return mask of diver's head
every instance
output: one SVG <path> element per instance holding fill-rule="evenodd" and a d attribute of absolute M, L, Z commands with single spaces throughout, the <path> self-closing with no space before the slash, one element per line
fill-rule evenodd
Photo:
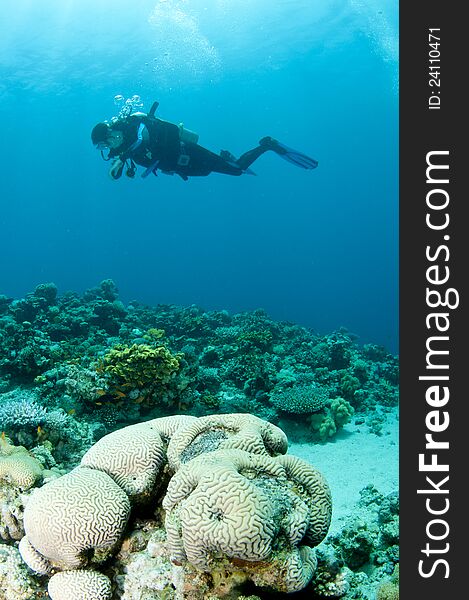
<path fill-rule="evenodd" d="M 110 132 L 110 129 L 107 123 L 102 122 L 97 124 L 93 129 L 91 133 L 91 138 L 93 145 L 95 145 L 97 149 L 103 149 L 107 147 L 107 139 Z"/>
<path fill-rule="evenodd" d="M 94 127 L 91 133 L 91 140 L 97 149 L 102 150 L 106 148 L 110 148 L 112 149 L 117 148 L 122 144 L 124 139 L 123 132 L 117 129 L 115 129 L 107 123 L 101 122 Z"/>

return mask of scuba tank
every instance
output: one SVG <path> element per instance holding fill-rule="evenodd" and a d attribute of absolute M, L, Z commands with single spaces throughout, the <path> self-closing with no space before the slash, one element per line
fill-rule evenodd
<path fill-rule="evenodd" d="M 181 142 L 186 143 L 190 143 L 197 144 L 199 138 L 198 134 L 184 127 L 184 125 L 181 121 L 178 126 L 179 130 L 179 138 Z M 159 104 L 156 100 L 152 106 L 147 116 L 154 117 L 155 113 L 159 105 Z"/>
<path fill-rule="evenodd" d="M 179 136 L 181 141 L 186 143 L 190 143 L 197 144 L 199 138 L 198 134 L 188 129 L 184 128 L 184 127 L 183 123 L 179 123 L 178 128 L 179 126 Z"/>

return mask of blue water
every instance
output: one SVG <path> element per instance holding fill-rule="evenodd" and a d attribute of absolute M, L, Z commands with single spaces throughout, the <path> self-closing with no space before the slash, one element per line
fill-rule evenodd
<path fill-rule="evenodd" d="M 359 342 L 383 344 L 393 352 L 398 348 L 398 9 L 396 0 L 146 0 L 134 1 L 112 0 L 3 0 L 0 24 L 0 95 L 1 131 L 0 293 L 21 297 L 41 282 L 54 281 L 61 293 L 70 290 L 81 292 L 110 277 L 117 283 L 122 299 L 151 303 L 199 304 L 207 309 L 245 310 L 262 307 L 275 319 L 292 320 L 324 334 L 343 326 L 359 336 Z M 90 142 L 90 131 L 97 122 L 116 115 L 115 94 L 140 95 L 148 111 L 154 99 L 160 101 L 159 116 L 199 132 L 201 145 L 217 152 L 224 147 L 237 155 L 256 145 L 259 139 L 268 134 L 318 159 L 316 171 L 301 171 L 270 152 L 252 166 L 258 177 L 213 175 L 183 182 L 177 175 L 110 181 L 108 168 Z"/>

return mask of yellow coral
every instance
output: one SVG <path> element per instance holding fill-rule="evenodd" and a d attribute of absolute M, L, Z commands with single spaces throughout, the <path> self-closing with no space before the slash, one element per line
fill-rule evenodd
<path fill-rule="evenodd" d="M 104 357 L 100 366 L 103 372 L 107 374 L 116 385 L 128 385 L 140 387 L 150 384 L 167 384 L 180 368 L 179 355 L 173 355 L 165 346 L 153 346 L 146 344 L 134 344 L 130 347 L 120 344 L 110 350 Z"/>
<path fill-rule="evenodd" d="M 163 329 L 154 328 L 150 328 L 143 337 L 147 340 L 151 340 L 149 341 L 160 339 L 165 336 L 165 330 Z"/>

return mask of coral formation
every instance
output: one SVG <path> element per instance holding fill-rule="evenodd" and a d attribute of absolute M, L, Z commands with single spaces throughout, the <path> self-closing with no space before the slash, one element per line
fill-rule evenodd
<path fill-rule="evenodd" d="M 103 438 L 83 457 L 82 466 L 34 491 L 27 504 L 24 516 L 25 535 L 20 542 L 20 554 L 32 570 L 43 575 L 50 574 L 52 569 L 64 571 L 53 576 L 48 584 L 51 598 L 75 600 L 77 586 L 92 590 L 79 598 L 108 598 L 108 579 L 83 567 L 100 564 L 117 550 L 130 514 L 130 503 L 144 494 L 148 500 L 167 453 L 162 437 L 169 442 L 179 439 L 176 448 L 187 447 L 200 434 L 220 426 L 233 435 L 228 440 L 235 448 L 214 450 L 207 444 L 181 465 L 175 465 L 176 471 L 169 482 L 162 506 L 166 513 L 167 561 L 192 569 L 224 573 L 224 577 L 237 582 L 250 580 L 259 585 L 286 592 L 302 590 L 312 578 L 317 564 L 313 548 L 324 539 L 330 524 L 332 505 L 329 487 L 322 475 L 302 459 L 287 455 L 269 456 L 268 450 L 274 454 L 287 451 L 287 439 L 280 429 L 251 415 L 236 414 L 196 419 L 182 416 L 166 417 L 127 427 Z"/>
<path fill-rule="evenodd" d="M 285 592 L 297 591 L 306 586 L 313 574 L 316 564 L 314 554 L 308 544 L 315 546 L 325 537 L 330 523 L 332 505 L 329 489 L 324 479 L 307 463 L 293 456 L 271 457 L 253 454 L 240 450 L 218 450 L 191 460 L 179 469 L 170 482 L 163 504 L 166 511 L 166 527 L 172 560 L 180 564 L 186 561 L 203 570 L 231 569 L 244 571 L 260 585 L 268 585 Z M 275 577 L 271 568 L 263 574 L 256 563 L 267 561 L 277 566 Z"/>
<path fill-rule="evenodd" d="M 170 351 L 164 346 L 153 347 L 147 344 L 134 344 L 130 347 L 118 344 L 104 355 L 100 367 L 110 380 L 111 384 L 142 387 L 148 384 L 156 384 L 163 385 L 169 382 L 180 366 L 177 357 L 172 355 Z"/>
<path fill-rule="evenodd" d="M 167 442 L 181 429 L 186 429 L 199 420 L 197 418 L 189 415 L 174 415 L 172 416 L 162 417 L 148 421 L 148 425 L 154 425 L 163 439 Z"/>
<path fill-rule="evenodd" d="M 65 458 L 71 464 L 80 460 L 72 453 L 82 453 L 83 448 L 91 445 L 95 439 L 96 430 L 103 427 L 98 424 L 78 423 L 73 417 L 61 408 L 47 408 L 41 405 L 39 395 L 30 391 L 13 390 L 0 396 L 0 428 L 14 441 L 31 449 L 37 444 L 42 444 L 47 441 L 51 447 L 55 446 L 57 459 Z M 64 456 L 63 447 L 67 443 L 66 456 Z"/>
<path fill-rule="evenodd" d="M 286 475 L 294 484 L 297 490 L 303 490 L 303 492 L 297 491 L 308 507 L 309 520 L 305 533 L 305 538 L 308 543 L 314 546 L 318 545 L 325 537 L 329 528 L 332 514 L 332 500 L 330 491 L 327 483 L 321 473 L 315 469 L 308 463 L 296 457 L 290 455 L 278 456 L 277 460 L 284 467 Z"/>
<path fill-rule="evenodd" d="M 20 540 L 24 534 L 23 518 L 24 516 L 24 505 L 27 500 L 28 494 L 16 488 L 9 486 L 0 486 L 0 539 L 7 543 Z"/>
<path fill-rule="evenodd" d="M 0 484 L 7 485 L 24 490 L 31 488 L 42 476 L 43 468 L 40 462 L 29 453 L 23 446 L 13 446 L 3 433 L 0 439 Z"/>
<path fill-rule="evenodd" d="M 276 455 L 287 451 L 288 442 L 283 430 L 259 418 L 249 414 L 229 414 L 227 415 L 213 415 L 199 418 L 186 427 L 180 429 L 171 440 L 168 446 L 168 460 L 171 470 L 176 471 L 182 463 L 186 462 L 203 452 L 219 449 L 239 449 L 258 454 Z"/>
<path fill-rule="evenodd" d="M 349 422 L 355 411 L 350 403 L 345 398 L 334 398 L 320 411 L 310 416 L 309 421 L 313 432 L 318 435 L 320 441 L 324 442 L 335 435 L 345 424 Z"/>
<path fill-rule="evenodd" d="M 33 572 L 42 575 L 47 575 L 53 573 L 53 567 L 49 560 L 37 551 L 32 545 L 26 536 L 23 536 L 20 541 L 18 548 L 22 558 L 24 561 Z"/>
<path fill-rule="evenodd" d="M 275 407 L 285 412 L 294 414 L 315 413 L 322 409 L 328 402 L 329 394 L 327 389 L 316 385 L 295 385 L 278 391 L 276 388 L 270 396 L 270 400 Z"/>
<path fill-rule="evenodd" d="M 122 488 L 132 501 L 145 499 L 152 494 L 161 467 L 163 463 L 165 450 L 161 437 L 154 423 L 144 423 L 126 427 L 103 437 L 92 447 L 86 452 L 81 461 L 82 466 L 102 471 L 108 475 Z"/>
<path fill-rule="evenodd" d="M 319 561 L 318 572 L 312 585 L 313 590 L 319 594 L 328 589 L 332 597 L 342 597 L 346 600 L 355 598 L 392 599 L 399 597 L 398 578 L 399 544 L 399 498 L 397 493 L 382 495 L 373 485 L 368 485 L 360 491 L 360 499 L 353 514 L 348 519 L 344 527 L 338 532 L 328 537 L 325 543 L 321 545 L 318 554 Z M 343 583 L 343 596 L 332 596 L 332 590 L 339 580 Z"/>
<path fill-rule="evenodd" d="M 48 594 L 52 600 L 67 600 L 77 597 L 77 590 L 79 590 L 80 600 L 110 600 L 112 595 L 111 583 L 108 577 L 98 572 L 91 570 L 77 570 L 73 571 L 65 571 L 54 574 L 49 581 L 48 588 Z"/>
<path fill-rule="evenodd" d="M 7 543 L 20 540 L 24 534 L 24 508 L 31 494 L 33 486 L 46 479 L 51 479 L 57 475 L 57 468 L 53 471 L 44 467 L 53 466 L 47 464 L 47 450 L 44 456 L 43 446 L 38 447 L 29 452 L 23 447 L 14 445 L 3 433 L 0 439 L 0 539 Z"/>
<path fill-rule="evenodd" d="M 43 425 L 47 417 L 47 412 L 45 408 L 39 405 L 36 398 L 30 394 L 24 394 L 22 398 L 17 398 L 12 394 L 2 394 L 0 406 L 0 426 L 3 431 L 13 429 L 17 430 L 25 427 L 34 428 Z"/>
<path fill-rule="evenodd" d="M 204 570 L 221 555 L 248 561 L 259 561 L 267 559 L 272 551 L 272 541 L 277 529 L 274 523 L 275 509 L 268 496 L 262 488 L 258 489 L 250 478 L 245 476 L 243 472 L 278 478 L 283 475 L 281 466 L 274 461 L 241 451 L 217 451 L 194 459 L 180 469 L 171 480 L 162 505 L 167 514 L 166 527 L 173 560 L 181 564 L 185 559 Z"/>
<path fill-rule="evenodd" d="M 387 581 L 382 582 L 378 587 L 377 590 L 376 600 L 399 600 L 399 565 L 397 564 L 395 568 L 391 578 Z"/>
<path fill-rule="evenodd" d="M 70 473 L 35 490 L 26 507 L 24 518 L 25 533 L 29 544 L 53 566 L 60 569 L 74 569 L 84 566 L 90 561 L 100 561 L 106 553 L 111 552 L 120 539 L 130 513 L 130 502 L 124 491 L 105 473 L 85 467 L 78 467 Z M 26 562 L 29 554 L 23 556 Z"/>
<path fill-rule="evenodd" d="M 342 598 L 346 596 L 350 588 L 347 569 L 342 567 L 338 561 L 334 561 L 326 562 L 320 558 L 317 569 L 311 586 L 317 596 L 321 598 Z"/>
<path fill-rule="evenodd" d="M 0 544 L 0 598 L 3 600 L 37 600 L 44 597 L 44 593 L 40 584 L 29 576 L 27 567 L 24 564 L 17 549 L 13 547 Z"/>
<path fill-rule="evenodd" d="M 97 422 L 109 432 L 120 425 L 174 413 L 175 409 L 199 416 L 209 413 L 248 412 L 278 423 L 278 412 L 294 417 L 297 412 L 316 414 L 320 398 L 343 398 L 358 412 L 380 406 L 386 409 L 397 404 L 398 360 L 380 347 L 369 345 L 360 348 L 349 333 L 343 329 L 325 336 L 319 336 L 298 326 L 273 321 L 261 310 L 233 315 L 223 311 L 206 311 L 194 306 L 186 308 L 164 305 L 151 308 L 134 303 L 124 306 L 119 302 L 117 288 L 111 280 L 105 280 L 97 287 L 84 293 L 82 297 L 72 293 L 58 294 L 53 284 L 44 284 L 20 301 L 4 297 L 0 318 L 0 371 L 4 378 L 3 387 L 37 384 L 36 404 L 39 408 L 75 410 L 78 415 Z M 332 415 L 321 427 L 321 439 L 326 442 L 339 428 Z M 38 426 L 44 415 L 38 413 L 35 417 Z M 319 437 L 312 430 L 312 439 Z"/>
<path fill-rule="evenodd" d="M 29 564 L 39 572 L 49 573 L 51 568 L 99 568 L 111 579 L 116 598 L 145 600 L 159 594 L 205 600 L 213 596 L 238 597 L 240 583 L 248 581 L 268 589 L 291 589 L 305 585 L 316 565 L 309 547 L 324 534 L 325 522 L 311 542 L 306 535 L 294 546 L 294 514 L 321 510 L 321 502 L 311 503 L 307 484 L 289 470 L 286 437 L 310 444 L 330 442 L 344 428 L 348 437 L 354 433 L 348 422 L 354 418 L 355 425 L 366 424 L 372 434 L 383 435 L 383 421 L 398 401 L 399 361 L 379 345 L 360 345 L 345 328 L 322 336 L 295 324 L 273 321 L 262 309 L 238 314 L 161 304 L 149 308 L 134 301 L 124 304 L 113 281 L 108 279 L 81 295 L 71 292 L 60 294 L 53 283 L 40 284 L 23 298 L 0 297 L 0 428 L 18 449 L 14 457 L 34 466 L 36 475 L 11 475 L 11 456 L 0 455 L 4 475 L 0 487 L 0 550 L 19 541 L 39 493 L 47 497 L 53 515 L 56 497 L 65 492 L 55 478 L 72 470 L 69 481 L 85 471 L 110 486 L 135 513 L 103 553 L 95 544 L 102 532 L 88 533 L 70 550 L 72 559 L 50 546 L 51 557 L 42 554 L 27 532 L 19 544 Z M 181 566 L 170 563 L 160 499 L 169 481 L 204 454 L 242 450 L 274 462 L 285 473 L 280 477 L 249 475 L 248 480 L 259 493 L 274 490 L 269 500 L 275 504 L 279 499 L 280 480 L 297 491 L 285 493 L 293 521 L 282 520 L 283 536 L 273 536 L 270 560 L 254 561 L 219 556 L 217 570 L 208 574 L 185 560 Z M 326 540 L 334 559 L 325 560 L 321 549 L 315 581 L 324 597 L 358 597 L 369 583 L 387 582 L 398 560 L 397 497 L 369 493 L 337 539 L 333 536 Z M 87 496 L 87 484 L 76 481 L 74 507 L 68 512 L 72 529 L 81 529 L 79 496 Z M 128 539 L 146 543 L 127 554 L 123 551 Z M 44 587 L 30 576 L 30 599 Z M 15 600 L 12 581 L 5 580 L 7 600 Z M 365 519 L 357 517 L 361 509 L 375 516 Z M 124 542 L 117 557 L 112 555 L 124 535 Z M 291 545 L 282 555 L 282 540 Z M 156 570 L 142 574 L 138 566 Z M 155 508 L 154 521 L 147 516 Z M 361 569 L 375 573 L 370 578 Z M 288 572 L 297 574 L 289 581 Z"/>

